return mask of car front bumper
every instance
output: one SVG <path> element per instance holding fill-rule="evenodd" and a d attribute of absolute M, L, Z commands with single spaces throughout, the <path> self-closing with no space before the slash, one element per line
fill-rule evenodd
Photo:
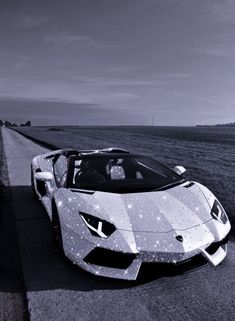
<path fill-rule="evenodd" d="M 166 233 L 160 233 L 161 235 L 143 232 L 136 233 L 133 239 L 133 232 L 125 231 L 118 233 L 107 239 L 102 239 L 94 237 L 85 237 L 77 235 L 69 230 L 63 230 L 63 243 L 66 256 L 79 266 L 92 274 L 113 278 L 131 280 L 135 280 L 139 273 L 142 263 L 167 263 L 173 265 L 177 265 L 200 255 L 208 262 L 214 266 L 223 261 L 227 253 L 227 237 L 231 227 L 229 222 L 218 227 L 216 224 L 222 224 L 212 221 L 210 221 L 205 224 L 183 231 L 177 231 Z M 176 241 L 175 236 L 179 234 L 183 236 L 184 242 Z"/>

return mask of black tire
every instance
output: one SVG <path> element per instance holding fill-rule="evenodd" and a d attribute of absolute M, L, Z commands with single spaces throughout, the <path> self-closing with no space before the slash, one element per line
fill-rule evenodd
<path fill-rule="evenodd" d="M 34 199 L 38 199 L 38 197 L 35 189 L 34 182 L 34 175 L 32 167 L 31 168 L 31 186 L 32 194 Z"/>
<path fill-rule="evenodd" d="M 52 222 L 52 233 L 53 243 L 56 250 L 58 254 L 64 255 L 63 243 L 62 238 L 61 228 L 58 214 L 56 210 L 54 210 L 54 212 Z"/>

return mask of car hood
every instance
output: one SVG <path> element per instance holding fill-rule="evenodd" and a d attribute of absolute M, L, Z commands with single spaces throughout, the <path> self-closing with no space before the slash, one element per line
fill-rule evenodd
<path fill-rule="evenodd" d="M 81 197 L 85 206 L 82 210 L 87 212 L 92 215 L 97 216 L 114 224 L 118 229 L 134 231 L 159 232 L 167 232 L 173 230 L 183 230 L 188 229 L 206 222 L 212 219 L 210 212 L 210 207 L 206 199 L 198 186 L 195 184 L 188 188 L 181 185 L 164 191 L 155 191 L 139 193 L 123 194 L 100 192 L 96 192 L 92 195 L 78 193 L 81 201 Z"/>

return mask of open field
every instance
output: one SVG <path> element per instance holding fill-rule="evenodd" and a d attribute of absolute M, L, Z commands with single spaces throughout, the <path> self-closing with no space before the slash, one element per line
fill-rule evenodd
<path fill-rule="evenodd" d="M 102 148 L 112 146 L 125 148 L 133 152 L 141 153 L 149 155 L 170 166 L 181 165 L 185 166 L 188 170 L 187 176 L 206 185 L 218 196 L 225 208 L 233 224 L 233 234 L 234 236 L 235 213 L 235 127 L 30 127 L 28 128 L 18 128 L 21 132 L 61 148 L 75 148 L 79 149 Z"/>

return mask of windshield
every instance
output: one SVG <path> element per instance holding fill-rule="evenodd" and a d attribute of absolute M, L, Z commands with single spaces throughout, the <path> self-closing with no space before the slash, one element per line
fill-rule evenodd
<path fill-rule="evenodd" d="M 165 166 L 148 157 L 135 155 L 96 155 L 85 155 L 79 158 L 74 159 L 70 168 L 70 173 L 68 183 L 68 187 L 72 188 L 111 192 L 115 193 L 127 193 L 140 192 L 167 188 L 182 183 L 183 179 L 176 173 Z"/>

